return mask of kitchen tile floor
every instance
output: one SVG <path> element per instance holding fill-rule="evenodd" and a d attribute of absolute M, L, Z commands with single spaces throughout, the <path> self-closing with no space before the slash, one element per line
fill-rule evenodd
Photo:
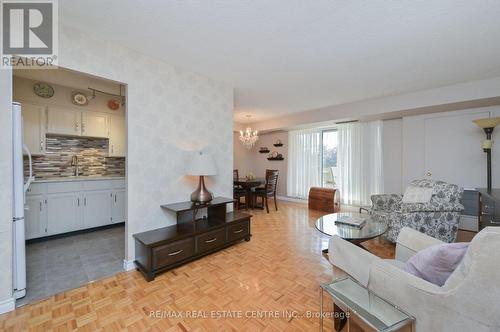
<path fill-rule="evenodd" d="M 37 243 L 27 244 L 26 249 L 27 279 L 27 295 L 23 298 L 16 301 L 18 307 L 82 285 L 89 282 L 123 271 L 125 226 L 111 228 Z"/>

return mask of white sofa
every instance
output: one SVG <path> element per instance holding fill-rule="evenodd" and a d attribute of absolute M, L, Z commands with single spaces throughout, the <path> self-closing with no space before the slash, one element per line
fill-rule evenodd
<path fill-rule="evenodd" d="M 335 278 L 345 276 L 346 273 L 381 297 L 412 315 L 416 318 L 416 332 L 424 332 L 469 331 L 473 332 L 492 331 L 500 331 L 500 227 L 487 227 L 475 236 L 469 247 L 463 260 L 444 285 L 440 287 L 405 272 L 402 268 L 407 260 L 415 253 L 425 248 L 442 242 L 410 228 L 403 228 L 396 242 L 396 260 L 384 260 L 355 245 L 337 236 L 331 238 L 329 244 L 329 258 L 334 267 Z"/>

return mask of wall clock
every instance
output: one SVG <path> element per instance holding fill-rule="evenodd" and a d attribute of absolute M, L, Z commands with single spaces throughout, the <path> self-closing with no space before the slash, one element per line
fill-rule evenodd
<path fill-rule="evenodd" d="M 44 98 L 51 98 L 54 94 L 54 88 L 48 84 L 43 82 L 39 82 L 35 84 L 34 83 L 33 89 L 34 93 L 38 96 Z"/>
<path fill-rule="evenodd" d="M 84 106 L 88 104 L 88 99 L 86 95 L 82 93 L 76 91 L 72 93 L 72 103 L 79 106 Z"/>

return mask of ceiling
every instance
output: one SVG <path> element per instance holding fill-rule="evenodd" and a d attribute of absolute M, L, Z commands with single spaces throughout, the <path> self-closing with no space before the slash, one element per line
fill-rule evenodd
<path fill-rule="evenodd" d="M 159 1 L 115 0 L 73 0 L 59 2 L 60 22 L 78 28 L 94 36 L 107 39 L 231 85 L 235 88 L 235 121 L 244 123 L 246 114 L 252 114 L 252 122 L 300 111 L 377 97 L 392 95 L 496 76 L 500 76 L 500 0 L 473 1 L 467 0 L 403 0 L 397 1 L 375 0 L 366 1 L 356 0 L 208 0 Z"/>

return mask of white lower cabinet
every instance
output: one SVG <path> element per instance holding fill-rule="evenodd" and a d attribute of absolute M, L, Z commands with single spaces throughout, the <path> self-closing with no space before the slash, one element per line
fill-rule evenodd
<path fill-rule="evenodd" d="M 114 223 L 124 222 L 126 217 L 126 193 L 125 189 L 116 189 L 118 190 L 114 190 L 111 194 L 112 202 L 112 213 L 111 222 Z"/>
<path fill-rule="evenodd" d="M 47 235 L 50 235 L 68 232 L 81 229 L 81 198 L 79 192 L 72 192 L 68 193 L 47 194 Z"/>
<path fill-rule="evenodd" d="M 92 181 L 74 181 L 51 183 L 33 183 L 26 197 L 27 208 L 25 213 L 26 239 L 31 239 L 108 225 L 114 223 L 124 222 L 126 217 L 125 185 L 123 180 L 97 180 Z"/>
<path fill-rule="evenodd" d="M 84 203 L 83 210 L 83 224 L 85 228 L 90 228 L 102 226 L 110 223 L 111 217 L 111 205 L 109 202 L 109 198 L 111 194 L 111 190 L 100 190 L 96 191 L 83 192 L 83 196 Z"/>
<path fill-rule="evenodd" d="M 46 206 L 45 199 L 44 195 L 39 194 L 37 195 L 29 195 L 26 197 L 25 220 L 25 235 L 26 239 L 31 239 L 41 237 L 46 235 L 47 224 L 46 211 Z"/>

